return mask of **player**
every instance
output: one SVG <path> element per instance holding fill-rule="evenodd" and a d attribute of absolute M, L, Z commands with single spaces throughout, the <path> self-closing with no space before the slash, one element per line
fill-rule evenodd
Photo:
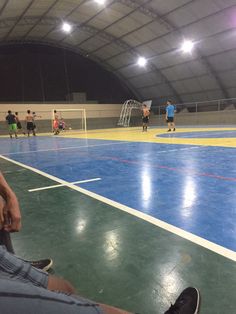
<path fill-rule="evenodd" d="M 54 110 L 54 116 L 53 125 L 53 129 L 54 135 L 58 135 L 60 133 L 59 128 L 59 117 L 56 110 Z"/>
<path fill-rule="evenodd" d="M 8 115 L 6 116 L 6 120 L 8 124 L 9 130 L 9 134 L 11 139 L 12 139 L 12 135 L 13 133 L 15 134 L 15 138 L 17 138 L 17 125 L 16 118 L 14 114 L 13 115 L 10 109 L 8 112 Z"/>
<path fill-rule="evenodd" d="M 28 135 L 29 138 L 30 135 L 31 130 L 33 134 L 35 137 L 36 135 L 34 125 L 34 116 L 32 115 L 30 110 L 27 110 L 27 114 L 25 118 L 27 131 Z"/>
<path fill-rule="evenodd" d="M 35 132 L 36 130 L 36 123 L 35 122 L 36 118 L 41 118 L 41 116 L 37 115 L 36 112 L 34 112 L 32 113 L 33 117 L 33 124 Z"/>
<path fill-rule="evenodd" d="M 64 120 L 63 119 L 62 117 L 59 122 L 59 123 L 58 127 L 59 131 L 65 131 L 66 125 Z"/>
<path fill-rule="evenodd" d="M 22 126 L 20 120 L 19 119 L 18 112 L 15 112 L 15 116 L 17 125 L 17 130 L 19 130 L 17 131 L 22 130 Z M 22 132 L 25 136 L 25 132 L 23 131 Z"/>
<path fill-rule="evenodd" d="M 142 110 L 142 116 L 143 128 L 143 132 L 146 131 L 147 133 L 147 128 L 149 121 L 150 112 L 149 109 L 148 109 L 146 104 L 144 104 Z"/>
<path fill-rule="evenodd" d="M 168 124 L 168 128 L 167 132 L 171 132 L 171 128 L 173 128 L 173 131 L 177 130 L 175 128 L 174 118 L 175 112 L 175 106 L 173 105 L 171 100 L 169 100 L 167 101 L 166 114 L 166 121 Z"/>

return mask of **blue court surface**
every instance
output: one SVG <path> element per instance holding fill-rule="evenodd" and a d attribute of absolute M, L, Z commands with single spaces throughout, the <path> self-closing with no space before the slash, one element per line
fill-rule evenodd
<path fill-rule="evenodd" d="M 76 138 L 31 137 L 11 141 L 7 138 L 1 139 L 0 154 L 7 157 L 40 170 L 69 182 L 98 178 L 102 180 L 81 184 L 83 188 L 152 216 L 229 249 L 236 251 L 236 230 L 235 226 L 236 212 L 236 156 L 234 148 L 187 145 L 173 145 L 154 143 L 80 139 Z"/>

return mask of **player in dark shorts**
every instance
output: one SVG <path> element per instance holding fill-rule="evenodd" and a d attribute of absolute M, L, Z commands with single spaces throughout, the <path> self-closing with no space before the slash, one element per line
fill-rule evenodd
<path fill-rule="evenodd" d="M 175 106 L 173 105 L 171 100 L 169 100 L 167 101 L 166 114 L 166 121 L 168 124 L 168 131 L 166 132 L 171 132 L 171 128 L 172 128 L 174 132 L 176 130 L 174 120 L 175 110 Z"/>
<path fill-rule="evenodd" d="M 35 131 L 34 122 L 34 117 L 31 113 L 30 110 L 27 110 L 27 114 L 25 119 L 26 123 L 26 125 L 28 136 L 30 136 L 31 130 L 34 136 L 36 135 Z"/>
<path fill-rule="evenodd" d="M 11 139 L 12 137 L 13 132 L 15 134 L 15 138 L 17 138 L 17 125 L 16 118 L 14 114 L 13 115 L 10 109 L 8 112 L 8 115 L 6 116 L 6 120 L 8 124 L 9 130 L 9 134 Z"/>
<path fill-rule="evenodd" d="M 147 133 L 147 128 L 149 121 L 150 111 L 148 109 L 146 104 L 143 105 L 142 114 L 143 129 L 143 133 L 145 130 Z"/>
<path fill-rule="evenodd" d="M 18 113 L 19 112 L 15 112 L 15 116 L 17 125 L 17 129 L 18 131 L 22 131 L 22 132 L 25 136 L 25 132 L 23 131 L 21 130 L 23 130 L 22 125 L 19 118 Z"/>

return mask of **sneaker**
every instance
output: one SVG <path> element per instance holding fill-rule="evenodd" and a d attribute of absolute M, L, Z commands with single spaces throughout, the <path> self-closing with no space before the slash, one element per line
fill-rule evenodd
<path fill-rule="evenodd" d="M 168 129 L 167 132 L 171 132 L 171 129 Z"/>
<path fill-rule="evenodd" d="M 164 313 L 166 314 L 197 314 L 199 310 L 200 296 L 199 292 L 196 288 L 188 287 L 183 291 L 177 299 L 174 305 L 171 305 L 171 306 L 167 312 Z"/>
<path fill-rule="evenodd" d="M 42 259 L 44 260 L 32 261 L 27 261 L 34 267 L 40 269 L 44 271 L 47 271 L 52 267 L 53 263 L 52 259 Z"/>

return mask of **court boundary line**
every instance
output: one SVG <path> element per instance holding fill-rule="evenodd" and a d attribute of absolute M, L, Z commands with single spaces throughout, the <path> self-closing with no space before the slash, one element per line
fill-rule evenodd
<path fill-rule="evenodd" d="M 28 192 L 32 192 L 45 190 L 52 189 L 60 187 L 67 186 L 64 184 L 58 184 L 56 185 L 46 186 L 38 188 L 33 189 L 29 189 Z M 91 179 L 83 180 L 71 182 L 69 183 L 74 185 L 76 184 L 80 184 L 92 182 L 99 181 L 102 179 L 100 178 L 95 178 Z"/>
<path fill-rule="evenodd" d="M 169 232 L 187 240 L 191 242 L 231 260 L 236 262 L 236 252 L 232 250 L 226 248 L 217 244 L 193 234 L 178 227 L 176 227 L 159 219 L 153 217 L 137 210 L 107 198 L 95 193 L 74 185 L 62 179 L 56 177 L 45 172 L 19 162 L 4 156 L 0 154 L 0 158 L 7 161 L 29 170 L 58 183 L 62 184 L 66 187 L 70 188 L 90 197 L 113 207 L 121 210 L 131 215 L 141 219 L 154 225 Z"/>
<path fill-rule="evenodd" d="M 109 143 L 95 144 L 91 145 L 77 146 L 71 146 L 58 148 L 37 150 L 29 151 L 17 152 L 3 153 L 2 152 L 0 156 L 9 155 L 13 155 L 26 154 L 42 152 L 56 151 L 63 150 L 67 150 L 72 149 L 70 150 L 77 149 L 94 147 L 101 146 L 116 145 L 127 144 L 131 142 L 125 141 L 115 141 L 117 142 Z M 105 141 L 109 141 L 111 140 L 107 140 Z"/>

